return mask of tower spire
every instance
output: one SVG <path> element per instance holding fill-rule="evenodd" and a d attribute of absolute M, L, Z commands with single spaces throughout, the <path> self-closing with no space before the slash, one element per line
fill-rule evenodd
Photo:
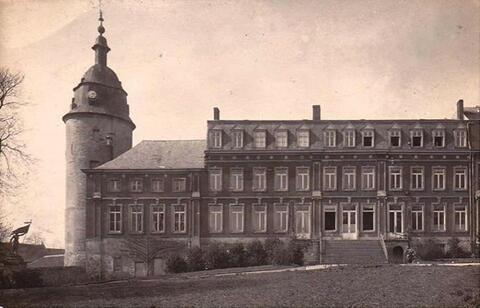
<path fill-rule="evenodd" d="M 95 45 L 91 48 L 96 51 L 95 52 L 95 64 L 99 65 L 103 67 L 107 66 L 107 54 L 110 50 L 110 48 L 108 47 L 106 38 L 102 34 L 105 33 L 105 29 L 103 25 L 104 18 L 103 17 L 103 13 L 101 7 L 101 1 L 99 1 L 99 17 L 98 19 L 100 23 L 97 29 L 99 34 L 99 35 L 96 40 Z"/>

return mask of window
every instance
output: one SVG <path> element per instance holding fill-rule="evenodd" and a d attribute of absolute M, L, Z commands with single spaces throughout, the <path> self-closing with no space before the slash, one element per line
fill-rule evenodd
<path fill-rule="evenodd" d="M 336 174 L 337 170 L 336 167 L 324 167 L 323 186 L 324 190 L 331 191 L 336 190 L 337 184 Z"/>
<path fill-rule="evenodd" d="M 445 227 L 446 223 L 445 218 L 446 220 L 445 213 L 445 208 L 442 204 L 442 206 L 436 205 L 435 207 L 434 205 L 433 218 L 433 231 L 445 231 Z"/>
<path fill-rule="evenodd" d="M 119 205 L 113 205 L 109 206 L 109 233 L 120 233 L 122 229 L 122 215 L 121 206 Z"/>
<path fill-rule="evenodd" d="M 233 168 L 232 167 L 230 174 L 230 189 L 233 191 L 243 191 L 244 182 L 243 169 Z"/>
<path fill-rule="evenodd" d="M 307 167 L 300 167 L 296 168 L 296 187 L 297 191 L 308 191 L 309 189 L 310 180 L 309 173 L 310 169 Z"/>
<path fill-rule="evenodd" d="M 234 130 L 233 133 L 233 147 L 238 149 L 239 148 L 243 148 L 243 135 L 244 135 L 242 130 Z"/>
<path fill-rule="evenodd" d="M 389 232 L 392 233 L 403 233 L 403 226 L 402 211 L 400 206 L 392 205 L 389 209 L 389 221 L 388 219 L 389 227 Z"/>
<path fill-rule="evenodd" d="M 412 167 L 411 170 L 411 190 L 423 190 L 424 188 L 424 169 L 421 167 Z"/>
<path fill-rule="evenodd" d="M 348 191 L 355 190 L 356 186 L 356 168 L 354 167 L 343 167 L 343 179 L 342 183 L 343 189 Z"/>
<path fill-rule="evenodd" d="M 186 178 L 174 178 L 172 181 L 172 188 L 173 192 L 182 192 L 186 191 Z"/>
<path fill-rule="evenodd" d="M 364 147 L 374 147 L 374 131 L 369 129 L 370 130 L 364 130 L 362 133 L 362 143 Z"/>
<path fill-rule="evenodd" d="M 336 231 L 337 227 L 336 209 L 334 208 L 327 208 L 326 206 L 324 213 L 324 227 L 325 231 Z"/>
<path fill-rule="evenodd" d="M 276 147 L 283 148 L 288 147 L 288 131 L 282 130 L 284 131 L 276 131 L 275 134 L 275 141 Z"/>
<path fill-rule="evenodd" d="M 349 129 L 344 131 L 344 146 L 347 147 L 355 147 L 355 130 L 351 129 Z"/>
<path fill-rule="evenodd" d="M 278 191 L 288 191 L 288 168 L 275 168 L 274 181 L 275 190 Z"/>
<path fill-rule="evenodd" d="M 142 192 L 143 190 L 143 180 L 141 179 L 134 179 L 130 181 L 130 191 L 133 192 Z"/>
<path fill-rule="evenodd" d="M 390 146 L 393 147 L 400 147 L 401 145 L 401 130 L 397 129 L 393 129 L 389 131 L 390 142 Z"/>
<path fill-rule="evenodd" d="M 223 206 L 221 205 L 210 205 L 209 208 L 209 232 L 212 233 L 221 233 L 223 229 Z"/>
<path fill-rule="evenodd" d="M 375 167 L 367 166 L 363 166 L 361 170 L 362 172 L 362 190 L 374 190 L 375 188 Z"/>
<path fill-rule="evenodd" d="M 325 140 L 325 146 L 328 147 L 335 147 L 336 145 L 336 131 L 334 130 L 327 130 L 324 132 Z"/>
<path fill-rule="evenodd" d="M 221 191 L 222 189 L 222 170 L 220 169 L 210 169 L 209 172 L 209 186 L 211 191 Z"/>
<path fill-rule="evenodd" d="M 288 206 L 283 204 L 275 204 L 274 209 L 274 231 L 277 232 L 287 232 L 288 230 Z"/>
<path fill-rule="evenodd" d="M 455 222 L 455 231 L 458 232 L 463 232 L 467 231 L 467 216 L 466 207 L 463 205 L 456 205 L 455 208 L 454 218 Z"/>
<path fill-rule="evenodd" d="M 266 146 L 266 131 L 262 130 L 260 131 L 254 131 L 254 144 L 255 148 L 265 148 Z"/>
<path fill-rule="evenodd" d="M 362 209 L 362 231 L 374 231 L 375 229 L 375 217 L 374 206 L 372 205 L 364 205 Z"/>
<path fill-rule="evenodd" d="M 244 206 L 242 205 L 231 205 L 230 208 L 230 231 L 233 233 L 239 233 L 243 232 L 244 228 Z"/>
<path fill-rule="evenodd" d="M 118 179 L 111 179 L 108 181 L 107 188 L 108 192 L 117 192 L 121 191 L 121 181 Z"/>
<path fill-rule="evenodd" d="M 298 238 L 309 238 L 310 234 L 310 210 L 309 206 L 305 205 L 301 205 L 296 207 L 295 214 L 295 231 Z"/>
<path fill-rule="evenodd" d="M 267 209 L 265 205 L 261 205 L 255 204 L 253 206 L 252 223 L 254 233 L 255 232 L 266 232 L 267 230 L 266 223 L 267 225 Z"/>
<path fill-rule="evenodd" d="M 437 191 L 444 190 L 445 190 L 446 173 L 446 169 L 442 167 L 435 167 L 433 168 L 432 169 L 432 189 Z"/>
<path fill-rule="evenodd" d="M 222 146 L 222 131 L 220 130 L 212 130 L 211 133 L 211 144 L 213 148 L 221 148 Z"/>
<path fill-rule="evenodd" d="M 173 216 L 173 232 L 178 233 L 182 233 L 186 232 L 186 206 L 183 204 L 175 204 L 174 206 L 173 204 L 174 211 Z"/>
<path fill-rule="evenodd" d="M 152 192 L 164 192 L 165 187 L 164 186 L 164 179 L 158 178 L 153 178 L 151 181 L 151 188 Z"/>
<path fill-rule="evenodd" d="M 256 191 L 266 191 L 266 168 L 260 167 L 256 167 L 254 168 L 253 169 L 253 190 Z"/>
<path fill-rule="evenodd" d="M 419 129 L 414 129 L 416 130 L 411 131 L 411 146 L 414 147 L 423 147 L 423 130 Z"/>
<path fill-rule="evenodd" d="M 389 170 L 390 175 L 389 176 L 390 190 L 401 190 L 403 186 L 402 179 L 402 168 L 400 167 L 390 167 Z"/>
<path fill-rule="evenodd" d="M 458 167 L 454 168 L 454 189 L 457 190 L 466 190 L 467 184 L 466 172 L 467 172 L 466 168 L 461 167 Z"/>
<path fill-rule="evenodd" d="M 300 147 L 309 147 L 310 135 L 308 130 L 299 130 L 297 133 L 297 146 Z"/>
<path fill-rule="evenodd" d="M 467 134 L 465 129 L 458 129 L 454 131 L 455 148 L 456 147 L 466 147 L 467 145 Z"/>
<path fill-rule="evenodd" d="M 161 204 L 157 205 L 153 205 L 151 206 L 152 212 L 151 211 L 152 219 L 152 229 L 151 231 L 155 233 L 165 232 L 165 206 L 164 204 Z"/>
<path fill-rule="evenodd" d="M 423 231 L 423 224 L 424 226 L 423 219 L 423 207 L 421 206 L 416 206 L 412 208 L 411 217 L 411 227 L 413 231 Z"/>
<path fill-rule="evenodd" d="M 432 132 L 434 147 L 444 147 L 445 145 L 445 131 L 443 130 L 434 130 Z"/>
<path fill-rule="evenodd" d="M 143 206 L 141 205 L 131 205 L 130 208 L 130 215 L 131 213 L 130 222 L 130 231 L 134 233 L 142 233 L 143 231 Z"/>

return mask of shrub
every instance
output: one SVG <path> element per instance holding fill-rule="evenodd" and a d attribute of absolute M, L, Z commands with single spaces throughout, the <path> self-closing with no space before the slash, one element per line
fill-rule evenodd
<path fill-rule="evenodd" d="M 247 265 L 252 266 L 263 265 L 267 264 L 268 258 L 267 254 L 261 242 L 257 240 L 251 242 L 246 246 L 247 264 Z"/>
<path fill-rule="evenodd" d="M 43 280 L 41 278 L 41 271 L 37 269 L 23 269 L 16 271 L 9 271 L 5 270 L 1 272 L 0 283 L 0 288 L 26 288 L 39 287 L 44 286 Z"/>
<path fill-rule="evenodd" d="M 303 248 L 299 245 L 293 241 L 288 242 L 287 250 L 288 254 L 290 263 L 302 266 L 304 263 L 304 257 Z"/>
<path fill-rule="evenodd" d="M 224 246 L 217 243 L 210 243 L 206 249 L 204 255 L 205 264 L 207 269 L 216 269 L 229 267 L 229 256 Z"/>
<path fill-rule="evenodd" d="M 238 243 L 234 245 L 233 245 L 231 249 L 229 251 L 229 265 L 232 267 L 242 267 L 246 265 L 246 252 L 243 244 L 242 243 Z"/>
<path fill-rule="evenodd" d="M 418 257 L 423 260 L 432 260 L 439 259 L 444 257 L 444 253 L 442 248 L 441 247 L 435 240 L 431 239 L 426 239 L 428 240 L 423 240 L 418 243 L 415 248 Z"/>
<path fill-rule="evenodd" d="M 268 263 L 273 264 L 284 264 L 282 263 L 275 262 L 277 261 L 276 256 L 282 249 L 284 246 L 284 242 L 277 238 L 267 238 L 269 239 L 265 240 L 264 247 L 267 254 Z"/>
<path fill-rule="evenodd" d="M 188 269 L 190 271 L 197 271 L 204 270 L 205 268 L 205 261 L 203 255 L 204 253 L 200 247 L 194 247 L 188 250 L 188 251 L 186 260 Z"/>
<path fill-rule="evenodd" d="M 460 241 L 458 238 L 454 237 L 448 240 L 448 250 L 446 256 L 450 258 L 460 258 L 467 257 L 469 256 L 468 252 L 464 250 L 464 248 L 460 246 Z"/>
<path fill-rule="evenodd" d="M 169 255 L 166 260 L 166 263 L 167 271 L 171 273 L 177 273 L 186 272 L 188 269 L 187 263 L 185 261 L 179 254 L 173 254 Z"/>

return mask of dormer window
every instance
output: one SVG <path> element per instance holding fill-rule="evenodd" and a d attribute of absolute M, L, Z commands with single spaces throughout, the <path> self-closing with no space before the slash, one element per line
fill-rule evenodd
<path fill-rule="evenodd" d="M 243 130 L 239 130 L 239 129 L 233 131 L 233 147 L 239 149 L 239 148 L 243 148 L 243 140 L 244 134 Z"/>
<path fill-rule="evenodd" d="M 454 131 L 455 147 L 466 147 L 467 145 L 467 134 L 466 129 L 462 128 L 458 128 Z"/>
<path fill-rule="evenodd" d="M 265 148 L 266 146 L 266 131 L 264 130 L 256 130 L 258 131 L 254 131 L 254 144 L 255 148 Z"/>
<path fill-rule="evenodd" d="M 329 129 L 324 132 L 325 147 L 335 147 L 336 145 L 336 131 L 332 129 Z"/>
<path fill-rule="evenodd" d="M 362 131 L 362 143 L 363 147 L 374 147 L 374 130 L 372 129 L 367 129 Z"/>
<path fill-rule="evenodd" d="M 288 147 L 288 131 L 286 130 L 279 130 L 275 132 L 275 143 L 276 147 L 280 148 L 284 148 Z"/>
<path fill-rule="evenodd" d="M 398 128 L 393 128 L 389 131 L 389 135 L 390 147 L 400 147 L 401 145 L 401 130 Z"/>
<path fill-rule="evenodd" d="M 344 146 L 347 147 L 355 147 L 355 130 L 349 128 L 344 131 Z"/>
<path fill-rule="evenodd" d="M 217 129 L 213 129 L 212 131 L 211 129 L 211 146 L 214 148 L 221 148 L 222 146 L 222 130 Z"/>
<path fill-rule="evenodd" d="M 299 130 L 297 133 L 297 146 L 300 147 L 309 147 L 310 135 L 310 134 L 309 130 Z"/>
<path fill-rule="evenodd" d="M 410 132 L 411 138 L 411 147 L 423 147 L 423 131 L 424 130 L 416 128 L 418 129 L 415 129 Z"/>
<path fill-rule="evenodd" d="M 434 147 L 444 147 L 445 145 L 445 130 L 441 129 L 435 129 L 432 133 Z"/>

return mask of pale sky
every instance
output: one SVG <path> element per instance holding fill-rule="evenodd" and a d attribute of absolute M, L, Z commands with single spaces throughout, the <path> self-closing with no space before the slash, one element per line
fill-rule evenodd
<path fill-rule="evenodd" d="M 206 137 L 206 121 L 212 118 L 212 107 L 219 106 L 222 119 L 311 119 L 311 104 L 321 104 L 323 119 L 436 118 L 450 118 L 455 112 L 455 102 L 462 97 L 467 106 L 480 105 L 480 0 L 378 1 L 351 0 L 347 1 L 253 1 L 153 1 L 103 0 L 106 34 L 110 48 L 108 64 L 117 73 L 128 95 L 132 119 L 137 125 L 134 135 L 134 144 L 145 139 L 196 139 Z M 25 73 L 23 99 L 31 103 L 23 110 L 28 150 L 38 161 L 32 168 L 28 186 L 18 204 L 5 204 L 14 224 L 33 219 L 32 229 L 43 233 L 49 245 L 63 246 L 64 233 L 65 165 L 64 161 L 65 127 L 60 117 L 68 111 L 73 88 L 95 59 L 91 48 L 97 35 L 98 2 L 93 0 L 0 0 L 0 65 Z"/>

